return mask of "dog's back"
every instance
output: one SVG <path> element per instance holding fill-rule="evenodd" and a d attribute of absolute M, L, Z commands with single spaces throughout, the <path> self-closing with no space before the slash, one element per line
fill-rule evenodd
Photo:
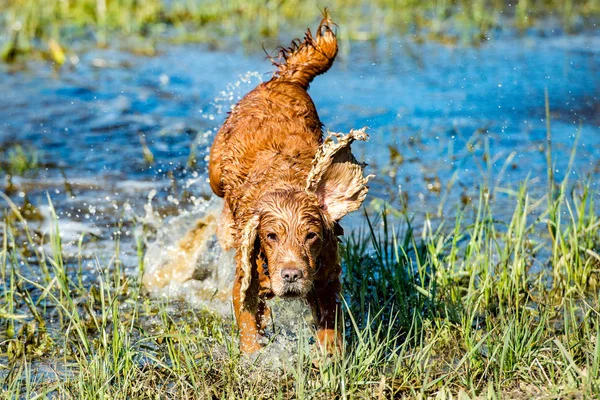
<path fill-rule="evenodd" d="M 239 202 L 254 198 L 264 189 L 264 185 L 287 185 L 304 184 L 313 158 L 322 139 L 322 126 L 313 102 L 307 92 L 308 86 L 314 77 L 327 71 L 332 64 L 337 53 L 337 43 L 335 35 L 331 29 L 332 21 L 326 16 L 320 24 L 315 38 L 308 30 L 303 42 L 294 41 L 291 47 L 280 51 L 281 63 L 273 61 L 278 69 L 271 80 L 260 85 L 244 97 L 235 107 L 216 136 L 210 155 L 209 170 L 210 185 L 215 194 L 226 199 L 234 214 Z"/>

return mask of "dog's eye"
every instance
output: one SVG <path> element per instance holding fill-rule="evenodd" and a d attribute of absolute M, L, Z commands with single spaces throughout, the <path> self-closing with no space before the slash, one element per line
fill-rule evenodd
<path fill-rule="evenodd" d="M 276 242 L 277 240 L 278 239 L 276 234 L 274 233 L 268 233 L 267 236 L 266 236 L 269 241 Z"/>
<path fill-rule="evenodd" d="M 318 235 L 314 232 L 309 232 L 306 236 L 306 241 L 310 241 L 316 238 L 317 236 Z"/>

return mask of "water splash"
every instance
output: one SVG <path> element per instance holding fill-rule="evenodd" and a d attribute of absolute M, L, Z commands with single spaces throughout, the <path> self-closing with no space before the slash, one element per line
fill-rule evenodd
<path fill-rule="evenodd" d="M 157 192 L 151 190 L 148 202 L 145 206 L 145 216 L 140 220 L 156 229 L 156 239 L 147 245 L 147 250 L 144 260 L 144 285 L 151 295 L 161 297 L 182 299 L 194 306 L 206 306 L 223 314 L 230 314 L 231 306 L 229 302 L 235 269 L 232 251 L 224 252 L 216 241 L 216 229 L 223 204 L 222 200 L 213 195 L 209 200 L 193 197 L 194 208 L 189 211 L 183 211 L 167 220 L 162 220 L 152 206 L 152 199 Z M 215 97 L 209 110 L 201 112 L 203 118 L 213 121 L 220 121 L 244 95 L 262 81 L 261 76 L 258 72 L 248 72 L 240 76 L 238 81 L 231 83 Z M 196 191 L 210 192 L 206 173 L 193 173 L 185 181 L 183 185 L 186 189 L 192 188 Z M 215 134 L 218 130 L 218 125 L 210 129 L 199 133 L 194 140 L 193 146 L 206 149 L 206 158 Z"/>
<path fill-rule="evenodd" d="M 192 211 L 183 211 L 178 215 L 169 219 L 157 230 L 156 239 L 147 245 L 147 251 L 144 258 L 144 285 L 151 295 L 158 297 L 178 299 L 184 300 L 197 307 L 206 306 L 223 314 L 229 314 L 230 307 L 227 303 L 230 296 L 234 273 L 233 251 L 224 252 L 218 244 L 216 238 L 216 226 L 223 203 L 221 199 L 214 197 L 194 207 Z"/>

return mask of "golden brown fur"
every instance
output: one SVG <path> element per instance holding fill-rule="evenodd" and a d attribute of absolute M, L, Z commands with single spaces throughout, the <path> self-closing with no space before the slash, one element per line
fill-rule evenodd
<path fill-rule="evenodd" d="M 346 214 L 360 207 L 367 190 L 362 168 L 350 153 L 349 146 L 353 139 L 364 139 L 364 133 L 353 131 L 347 139 L 339 138 L 337 145 L 330 137 L 325 144 L 322 135 L 322 125 L 313 102 L 307 92 L 309 84 L 316 75 L 326 72 L 330 68 L 337 53 L 337 43 L 330 19 L 326 15 L 314 36 L 308 31 L 303 42 L 294 42 L 291 48 L 280 51 L 281 63 L 274 63 L 279 68 L 271 80 L 256 87 L 237 104 L 216 136 L 211 150 L 209 166 L 210 185 L 215 194 L 226 199 L 218 234 L 223 247 L 236 247 L 236 275 L 233 291 L 234 310 L 240 331 L 241 349 L 250 353 L 260 348 L 257 337 L 264 328 L 269 311 L 264 300 L 274 296 L 305 298 L 311 306 L 318 331 L 318 342 L 328 351 L 334 351 L 341 346 L 341 338 L 335 327 L 339 309 L 340 273 L 337 251 L 338 235 L 341 231 L 337 222 Z"/>

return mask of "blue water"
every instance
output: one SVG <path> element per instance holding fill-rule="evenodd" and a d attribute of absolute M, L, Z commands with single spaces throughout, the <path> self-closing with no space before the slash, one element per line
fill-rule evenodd
<path fill-rule="evenodd" d="M 332 131 L 344 131 L 369 126 L 370 142 L 356 144 L 353 152 L 370 164 L 370 173 L 376 173 L 366 205 L 383 201 L 401 210 L 403 201 L 417 222 L 429 211 L 450 218 L 467 197 L 477 198 L 482 187 L 490 190 L 502 216 L 503 204 L 512 200 L 504 192 L 516 188 L 527 178 L 531 192 L 541 196 L 547 186 L 545 93 L 547 89 L 551 114 L 552 147 L 556 180 L 563 180 L 572 150 L 577 150 L 570 178 L 573 183 L 588 180 L 597 194 L 600 168 L 600 35 L 593 34 L 539 38 L 509 38 L 488 42 L 478 47 L 448 47 L 434 43 L 419 44 L 409 39 L 388 39 L 375 43 L 355 43 L 342 51 L 332 70 L 314 81 L 310 91 L 325 126 Z M 262 52 L 218 51 L 200 45 L 163 46 L 158 56 L 149 58 L 112 50 L 92 50 L 58 72 L 50 64 L 34 62 L 15 72 L 5 65 L 0 71 L 0 145 L 4 155 L 17 144 L 39 152 L 43 168 L 12 179 L 11 197 L 19 205 L 26 196 L 34 205 L 44 206 L 48 192 L 62 220 L 77 222 L 73 236 L 87 227 L 101 240 L 110 240 L 115 224 L 126 208 L 141 216 L 150 194 L 152 204 L 165 217 L 193 207 L 194 201 L 210 195 L 205 172 L 207 151 L 214 133 L 233 104 L 262 79 L 267 80 L 273 70 Z M 144 138 L 156 161 L 151 165 L 144 160 L 140 137 Z M 194 149 L 196 163 L 189 167 L 190 149 Z M 0 185 L 7 181 L 5 172 L 0 172 Z"/>

